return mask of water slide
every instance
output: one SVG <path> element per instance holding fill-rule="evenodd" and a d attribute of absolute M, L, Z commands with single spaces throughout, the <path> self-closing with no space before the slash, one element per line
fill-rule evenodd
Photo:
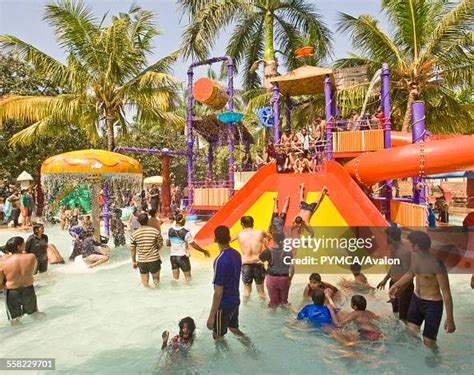
<path fill-rule="evenodd" d="M 431 139 L 423 143 L 400 145 L 407 141 L 407 137 L 398 135 L 396 144 L 401 146 L 363 154 L 347 163 L 343 166 L 355 180 L 369 186 L 384 180 L 418 176 L 421 169 L 425 175 L 462 171 L 474 169 L 474 136 L 460 136 L 437 139 Z"/>
<path fill-rule="evenodd" d="M 323 186 L 327 186 L 330 195 L 323 199 L 319 208 L 312 217 L 310 224 L 316 226 L 344 227 L 351 226 L 387 226 L 387 222 L 354 180 L 349 174 L 338 162 L 328 161 L 326 172 L 299 174 L 277 174 L 275 164 L 268 164 L 258 170 L 255 174 L 201 229 L 196 236 L 197 242 L 212 251 L 217 251 L 212 244 L 214 239 L 213 230 L 217 225 L 227 225 L 231 230 L 232 237 L 241 230 L 240 218 L 245 215 L 251 215 L 254 219 L 256 228 L 268 228 L 273 210 L 273 199 L 278 196 L 279 204 L 279 210 L 281 210 L 286 197 L 290 196 L 290 203 L 286 224 L 290 226 L 292 221 L 299 211 L 299 187 L 301 183 L 305 184 L 307 202 L 313 202 L 318 198 Z"/>

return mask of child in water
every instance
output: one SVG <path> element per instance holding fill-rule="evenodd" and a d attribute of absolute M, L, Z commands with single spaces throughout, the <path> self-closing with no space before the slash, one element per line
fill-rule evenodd
<path fill-rule="evenodd" d="M 324 292 L 320 288 L 316 288 L 312 293 L 311 297 L 313 301 L 313 304 L 308 304 L 299 312 L 297 316 L 297 320 L 305 320 L 309 322 L 312 326 L 318 327 L 330 325 L 332 324 L 332 319 L 330 311 L 327 306 L 324 305 L 325 301 L 325 296 Z"/>
<path fill-rule="evenodd" d="M 374 320 L 378 319 L 378 316 L 370 310 L 366 310 L 367 305 L 367 301 L 365 297 L 361 295 L 354 295 L 351 299 L 351 306 L 354 311 L 353 311 L 341 318 L 336 315 L 335 307 L 334 303 L 328 293 L 325 294 L 329 302 L 329 309 L 333 323 L 336 327 L 341 328 L 352 321 L 357 325 L 359 337 L 364 340 L 376 341 L 382 338 L 382 333 L 379 328 L 375 325 Z"/>
<path fill-rule="evenodd" d="M 175 336 L 169 341 L 169 331 L 164 331 L 162 335 L 162 339 L 163 341 L 161 349 L 163 350 L 167 350 L 170 352 L 187 352 L 191 347 L 193 343 L 194 339 L 194 332 L 196 327 L 194 320 L 190 317 L 186 317 L 181 319 L 179 323 L 179 334 Z"/>
<path fill-rule="evenodd" d="M 354 277 L 354 281 L 350 281 L 343 278 L 340 283 L 343 288 L 352 289 L 362 293 L 375 290 L 375 288 L 369 284 L 367 278 L 361 271 L 361 265 L 357 263 L 353 263 L 350 268 L 352 273 Z"/>
<path fill-rule="evenodd" d="M 126 244 L 124 229 L 124 225 L 121 219 L 122 215 L 122 210 L 120 209 L 115 209 L 114 214 L 111 219 L 111 228 L 114 242 L 114 246 L 117 247 L 122 246 Z"/>
<path fill-rule="evenodd" d="M 321 276 L 319 273 L 312 273 L 309 278 L 309 282 L 305 288 L 303 293 L 303 297 L 306 299 L 311 299 L 312 297 L 313 292 L 318 289 L 323 291 L 324 292 L 327 288 L 328 289 L 332 292 L 332 296 L 338 292 L 337 288 L 331 284 L 322 281 Z"/>

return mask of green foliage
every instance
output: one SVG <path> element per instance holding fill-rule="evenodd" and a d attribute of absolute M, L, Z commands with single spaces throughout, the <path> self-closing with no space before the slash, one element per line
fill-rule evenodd
<path fill-rule="evenodd" d="M 382 9 L 389 20 L 389 33 L 384 32 L 379 26 L 378 20 L 368 15 L 353 16 L 341 13 L 339 19 L 339 30 L 350 34 L 355 51 L 348 57 L 336 62 L 335 67 L 345 67 L 361 65 L 368 65 L 370 74 L 374 74 L 385 61 L 389 64 L 391 72 L 391 89 L 394 123 L 404 130 L 408 129 L 411 117 L 411 104 L 419 98 L 427 102 L 427 127 L 434 132 L 453 132 L 472 133 L 472 94 L 474 79 L 473 48 L 474 2 L 470 0 L 451 1 L 441 0 L 382 0 Z M 465 90 L 470 92 L 470 104 L 464 103 L 456 93 Z"/>
<path fill-rule="evenodd" d="M 91 8 L 82 1 L 60 0 L 46 4 L 44 19 L 51 25 L 66 56 L 66 64 L 61 63 L 30 44 L 12 35 L 0 35 L 0 46 L 16 51 L 20 57 L 34 66 L 37 73 L 50 79 L 53 85 L 64 88 L 58 95 L 37 96 L 12 96 L 0 101 L 0 119 L 20 119 L 34 122 L 28 128 L 24 129 L 11 138 L 11 143 L 31 144 L 37 137 L 59 135 L 68 129 L 69 124 L 74 124 L 85 131 L 90 139 L 97 143 L 102 128 L 106 129 L 108 149 L 114 149 L 115 132 L 126 133 L 127 127 L 126 111 L 135 110 L 138 121 L 146 122 L 163 120 L 176 125 L 184 120 L 172 112 L 177 88 L 170 66 L 178 57 L 177 51 L 149 66 L 147 57 L 152 51 L 152 39 L 160 34 L 155 24 L 154 14 L 133 5 L 128 12 L 112 16 L 109 24 L 105 25 L 106 14 L 101 21 L 94 16 Z"/>
<path fill-rule="evenodd" d="M 183 36 L 183 48 L 185 56 L 201 60 L 208 58 L 218 35 L 221 30 L 231 25 L 234 28 L 227 44 L 226 53 L 234 58 L 235 64 L 243 73 L 245 89 L 254 89 L 260 86 L 260 78 L 252 66 L 262 60 L 275 60 L 275 51 L 279 51 L 282 57 L 280 62 L 292 70 L 298 64 L 294 58 L 294 50 L 308 43 L 315 48 L 315 58 L 318 62 L 330 55 L 331 49 L 330 31 L 326 26 L 316 8 L 310 1 L 303 0 L 178 0 L 183 10 L 190 17 L 190 23 L 185 30 Z"/>

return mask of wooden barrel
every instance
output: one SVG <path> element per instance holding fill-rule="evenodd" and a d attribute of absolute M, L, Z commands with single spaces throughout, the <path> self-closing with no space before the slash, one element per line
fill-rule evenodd
<path fill-rule="evenodd" d="M 215 110 L 222 109 L 226 104 L 228 100 L 228 96 L 223 88 L 219 84 L 208 78 L 203 77 L 197 80 L 193 87 L 193 95 L 196 100 L 210 107 Z"/>

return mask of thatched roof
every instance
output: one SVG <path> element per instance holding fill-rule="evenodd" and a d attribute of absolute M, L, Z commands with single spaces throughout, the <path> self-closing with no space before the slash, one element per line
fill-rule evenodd
<path fill-rule="evenodd" d="M 291 96 L 308 95 L 320 93 L 324 93 L 324 82 L 326 75 L 330 75 L 331 81 L 334 87 L 334 77 L 331 69 L 322 68 L 306 65 L 282 75 L 271 79 L 270 83 L 278 83 L 280 93 Z"/>
<path fill-rule="evenodd" d="M 217 119 L 216 115 L 199 118 L 193 118 L 193 127 L 201 136 L 205 138 L 207 142 L 219 145 L 228 145 L 228 129 L 227 125 Z M 234 144 L 246 144 L 244 143 L 254 144 L 254 139 L 248 130 L 241 122 L 234 124 Z"/>

